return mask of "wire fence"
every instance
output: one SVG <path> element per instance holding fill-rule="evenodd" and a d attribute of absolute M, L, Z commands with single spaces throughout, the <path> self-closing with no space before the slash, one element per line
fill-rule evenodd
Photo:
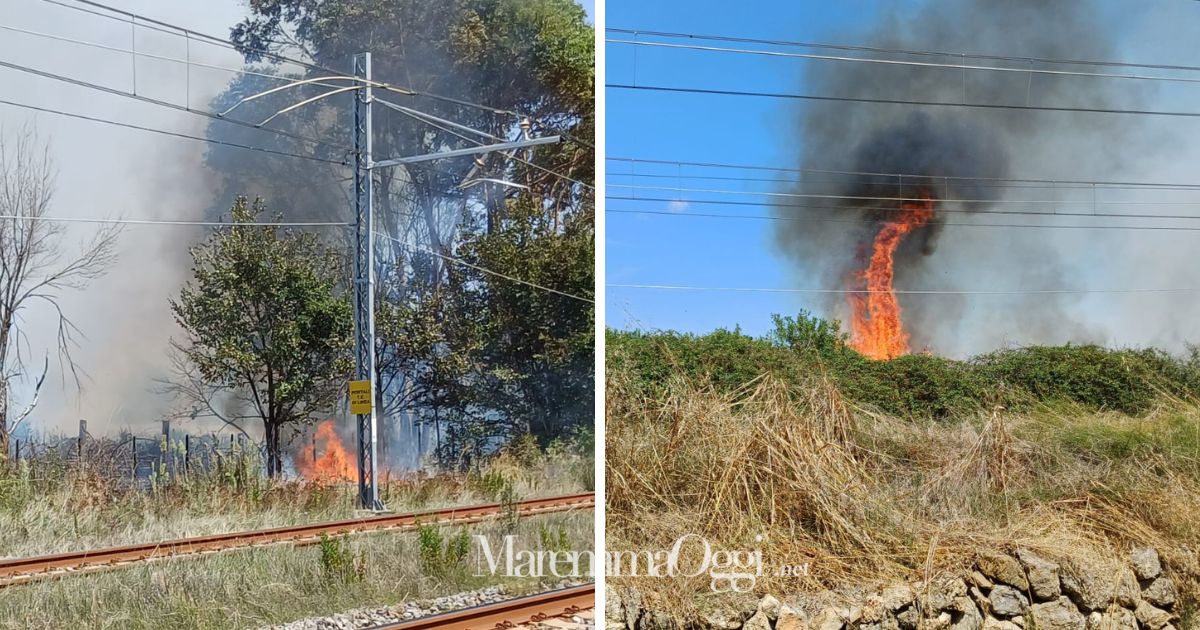
<path fill-rule="evenodd" d="M 10 442 L 8 455 L 13 465 L 19 467 L 23 462 L 29 465 L 57 462 L 76 469 L 85 470 L 114 479 L 125 479 L 136 485 L 148 485 L 156 479 L 175 478 L 218 473 L 242 465 L 247 458 L 260 459 L 260 445 L 239 434 L 218 435 L 214 434 L 198 435 L 188 433 L 168 432 L 155 436 L 126 434 L 116 437 L 94 438 L 83 431 L 77 437 L 14 437 Z"/>

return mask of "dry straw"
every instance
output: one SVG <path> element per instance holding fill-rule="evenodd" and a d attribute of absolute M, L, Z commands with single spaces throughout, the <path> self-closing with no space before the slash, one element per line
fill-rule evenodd
<path fill-rule="evenodd" d="M 1192 596 L 1200 595 L 1195 549 L 1200 547 L 1200 530 L 1192 516 L 1200 500 L 1200 471 L 1194 451 L 1200 408 L 1169 398 L 1143 418 L 1063 407 L 1016 415 L 1001 408 L 982 414 L 934 423 L 899 419 L 851 405 L 829 381 L 817 376 L 803 387 L 791 387 L 764 375 L 737 391 L 725 394 L 680 378 L 650 389 L 619 371 L 610 372 L 607 389 L 607 484 L 609 549 L 666 549 L 681 534 L 700 534 L 721 548 L 762 549 L 769 573 L 757 582 L 759 593 L 846 595 L 895 579 L 921 580 L 943 571 L 964 572 L 979 550 L 1029 548 L 1059 559 L 1084 556 L 1110 561 L 1123 556 L 1133 544 L 1157 546 L 1178 575 L 1177 583 Z M 635 586 L 647 597 L 685 617 L 712 603 L 707 578 L 673 579 L 621 578 L 615 583 Z M 769 576 L 771 566 L 808 563 L 807 577 Z"/>

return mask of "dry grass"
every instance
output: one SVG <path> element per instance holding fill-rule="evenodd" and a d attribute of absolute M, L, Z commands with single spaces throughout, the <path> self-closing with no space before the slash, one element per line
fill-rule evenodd
<path fill-rule="evenodd" d="M 361 580 L 334 575 L 322 564 L 320 547 L 286 545 L 138 564 L 121 569 L 0 589 L 0 628 L 250 628 L 364 607 L 441 596 L 503 582 L 516 591 L 538 587 L 540 581 L 474 575 L 481 555 L 472 540 L 470 556 L 462 567 L 433 570 L 422 562 L 420 537 L 415 533 L 387 533 L 350 537 L 348 553 Z M 23 556 L 343 518 L 354 513 L 353 486 L 291 482 L 268 482 L 253 476 L 198 475 L 158 482 L 149 489 L 134 487 L 93 467 L 83 470 L 51 461 L 0 474 L 0 556 Z M 385 484 L 381 493 L 388 508 L 399 512 L 590 491 L 593 462 L 574 451 L 502 453 L 481 470 L 468 475 L 414 477 Z M 470 534 L 488 534 L 494 547 L 502 544 L 497 537 L 511 532 L 518 536 L 517 549 L 543 549 L 548 541 L 575 550 L 592 549 L 594 515 L 591 510 L 511 520 L 507 516 L 468 528 Z M 446 537 L 459 529 L 443 528 Z"/>
<path fill-rule="evenodd" d="M 149 629 L 168 628 L 218 629 L 254 628 L 363 607 L 373 607 L 442 596 L 502 583 L 514 593 L 539 590 L 557 583 L 532 579 L 489 576 L 474 542 L 466 562 L 454 570 L 428 572 L 419 561 L 418 535 L 410 533 L 369 535 L 349 538 L 350 553 L 363 564 L 362 580 L 347 580 L 332 576 L 322 567 L 318 545 L 294 548 L 286 545 L 187 559 L 169 559 L 123 569 L 0 589 L 0 629 L 75 628 Z M 517 549 L 538 549 L 545 528 L 565 537 L 573 549 L 591 549 L 594 526 L 592 511 L 521 519 L 514 532 Z M 469 535 L 486 534 L 494 547 L 500 544 L 499 537 L 509 532 L 501 522 L 469 526 Z"/>
<path fill-rule="evenodd" d="M 894 579 L 920 579 L 941 571 L 960 572 L 970 566 L 978 548 L 1030 548 L 1060 559 L 1083 554 L 1103 560 L 1123 556 L 1132 544 L 1156 546 L 1165 555 L 1186 598 L 1196 601 L 1200 593 L 1200 565 L 1192 549 L 1200 549 L 1200 527 L 1193 517 L 1200 498 L 1200 408 L 1172 399 L 1142 418 L 1058 408 L 1016 415 L 1003 410 L 934 424 L 900 420 L 849 405 L 829 383 L 818 380 L 794 390 L 764 377 L 727 396 L 680 381 L 669 384 L 667 396 L 645 397 L 613 373 L 607 387 L 607 482 L 608 549 L 666 549 L 682 533 L 700 534 L 721 548 L 762 549 L 767 570 L 755 589 L 762 593 L 849 593 Z M 713 605 L 707 577 L 691 579 L 621 578 L 682 618 L 696 613 L 699 600 Z M 771 576 L 773 567 L 808 563 L 807 577 Z"/>
<path fill-rule="evenodd" d="M 44 462 L 31 466 L 24 461 L 20 469 L 0 473 L 0 558 L 29 556 L 235 531 L 242 531 L 350 518 L 355 512 L 355 488 L 350 484 L 318 484 L 294 481 L 270 482 L 252 474 L 235 477 L 220 474 L 198 475 L 159 481 L 149 489 L 136 487 L 96 466 L 82 469 L 56 462 Z M 532 498 L 590 490 L 592 460 L 570 453 L 558 452 L 527 457 L 521 460 L 502 454 L 477 474 L 454 476 L 417 476 L 382 484 L 381 495 L 387 508 L 398 513 L 495 501 L 505 498 Z"/>

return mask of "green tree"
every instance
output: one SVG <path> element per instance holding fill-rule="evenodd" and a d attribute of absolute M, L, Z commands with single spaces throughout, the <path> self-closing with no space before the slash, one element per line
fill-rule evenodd
<path fill-rule="evenodd" d="M 594 413 L 594 226 L 591 212 L 585 210 L 558 217 L 544 214 L 534 199 L 526 197 L 510 203 L 508 216 L 499 230 L 470 237 L 462 246 L 460 256 L 471 265 L 463 273 L 468 277 L 457 286 L 475 297 L 467 303 L 479 337 L 477 359 L 482 375 L 476 382 L 474 400 L 481 406 L 501 411 L 511 422 L 504 429 L 514 434 L 531 433 L 545 442 L 574 427 L 591 423 Z"/>
<path fill-rule="evenodd" d="M 244 421 L 255 420 L 262 422 L 270 477 L 281 473 L 281 432 L 285 427 L 331 411 L 350 372 L 351 310 L 347 298 L 338 290 L 344 278 L 344 256 L 325 246 L 312 233 L 281 231 L 271 225 L 248 225 L 261 222 L 266 213 L 264 202 L 238 198 L 231 208 L 233 223 L 249 224 L 218 228 L 204 244 L 192 249 L 194 276 L 170 306 L 186 335 L 183 341 L 172 342 L 181 359 L 182 377 L 178 389 L 193 404 L 242 429 Z M 244 413 L 233 415 L 217 402 L 233 400 Z"/>
<path fill-rule="evenodd" d="M 376 315 L 377 359 L 377 381 L 379 389 L 392 395 L 383 395 L 380 411 L 384 418 L 400 414 L 411 414 L 419 420 L 433 425 L 440 458 L 443 443 L 443 420 L 450 417 L 465 399 L 463 382 L 472 371 L 478 336 L 471 334 L 466 318 L 469 310 L 462 307 L 462 294 L 454 289 L 455 281 L 451 280 L 436 287 L 416 287 L 409 285 L 403 294 L 390 299 L 377 301 Z M 416 278 L 428 278 L 423 274 L 416 274 Z M 452 274 L 453 279 L 462 274 Z"/>

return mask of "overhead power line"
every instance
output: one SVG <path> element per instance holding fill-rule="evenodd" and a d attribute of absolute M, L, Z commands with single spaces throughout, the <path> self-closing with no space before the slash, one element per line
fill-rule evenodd
<path fill-rule="evenodd" d="M 1200 183 L 1176 183 L 1125 181 L 1062 179 L 1007 178 L 981 176 L 934 176 L 910 173 L 894 173 L 846 170 L 786 167 L 708 162 L 653 159 L 615 156 L 605 156 L 606 160 L 635 163 L 701 167 L 706 168 L 725 168 L 743 170 L 850 175 L 893 178 L 910 178 L 917 181 L 931 180 L 1006 182 L 1039 183 L 1054 185 L 1059 184 L 1073 184 L 1103 186 L 1132 186 L 1182 188 L 1200 188 Z"/>
<path fill-rule="evenodd" d="M 116 21 L 167 34 L 182 35 L 240 52 L 230 40 L 151 18 L 128 11 L 89 0 L 74 0 L 70 2 L 59 0 L 42 0 L 47 3 Z M 292 58 L 264 49 L 248 49 L 257 54 L 280 61 L 295 64 L 311 69 L 325 69 L 320 66 L 306 61 Z M 85 5 L 99 10 L 90 9 L 78 5 Z"/>
<path fill-rule="evenodd" d="M 1178 215 L 1123 213 L 1103 213 L 1057 212 L 1010 210 L 989 210 L 985 209 L 967 210 L 948 208 L 938 208 L 937 214 L 990 215 L 1101 218 L 1135 219 L 1186 220 L 1200 219 L 1200 215 Z M 712 200 L 654 197 L 618 196 L 606 195 L 606 199 L 610 200 L 688 203 L 786 208 L 835 210 L 839 211 L 856 210 L 897 213 L 906 212 L 902 208 L 885 206 L 870 206 L 836 205 L 826 206 L 798 205 L 768 202 L 756 202 L 725 200 Z"/>
<path fill-rule="evenodd" d="M 687 211 L 653 210 L 638 210 L 606 208 L 605 212 L 619 214 L 662 215 L 683 218 L 709 218 L 824 223 L 839 223 L 857 225 L 872 225 L 871 221 L 863 220 L 835 219 L 822 217 L 780 216 L 711 213 Z M 1131 225 L 1127 226 L 1109 225 L 1071 225 L 974 223 L 966 222 L 942 222 L 937 225 L 985 228 L 1016 228 L 1072 230 L 1115 230 L 1185 232 L 1200 231 L 1200 227 L 1176 226 L 1153 226 Z M 810 206 L 790 206 L 806 208 L 821 208 Z"/>
<path fill-rule="evenodd" d="M 922 202 L 926 200 L 922 197 L 884 196 L 833 194 L 801 193 L 684 187 L 680 186 L 657 186 L 614 183 L 610 183 L 609 187 L 637 190 L 651 190 L 673 192 L 690 192 L 712 194 L 743 195 L 792 198 L 839 199 L 859 201 L 890 202 Z M 936 197 L 933 199 L 938 203 L 981 204 L 1078 205 L 1140 205 L 1193 206 L 1200 205 L 1198 201 L 1170 201 L 1136 200 L 1107 201 L 1098 199 L 1081 200 L 1009 199 L 992 199 Z M 892 185 L 887 183 L 879 183 L 880 187 Z M 936 182 L 938 178 L 929 178 Z"/>
<path fill-rule="evenodd" d="M 606 42 L 624 45 L 739 54 L 825 61 L 860 63 L 896 66 L 1017 73 L 1027 75 L 1032 74 L 1080 77 L 1103 78 L 1190 83 L 1200 83 L 1200 77 L 1178 77 L 1056 70 L 1030 68 L 1021 68 L 975 65 L 963 63 L 944 63 L 813 54 L 780 52 L 775 51 L 731 48 L 616 39 L 606 39 Z"/>
<path fill-rule="evenodd" d="M 446 261 L 465 266 L 497 277 L 580 301 L 594 304 L 594 300 L 548 287 L 476 265 L 461 259 L 438 252 L 432 249 L 409 243 L 389 235 L 384 235 L 389 239 L 401 245 L 402 248 L 412 249 L 436 256 Z"/>
<path fill-rule="evenodd" d="M 207 138 L 159 129 L 92 116 L 0 99 L 0 104 L 27 109 L 40 112 L 95 122 L 168 136 L 265 153 L 332 164 L 344 165 L 344 162 L 292 153 L 261 147 Z"/>
<path fill-rule="evenodd" d="M 239 120 L 221 117 L 213 113 L 194 109 L 190 107 L 121 90 L 54 73 L 0 60 L 0 67 L 6 68 L 39 76 L 110 94 L 128 98 L 227 123 L 305 142 L 346 152 L 348 148 L 284 131 L 264 127 Z M 348 164 L 348 160 L 335 163 Z"/>
<path fill-rule="evenodd" d="M 657 290 L 719 292 L 802 293 L 829 294 L 855 294 L 888 293 L 916 295 L 1031 295 L 1054 294 L 1134 294 L 1196 292 L 1196 288 L 1102 289 L 1055 289 L 1033 290 L 913 290 L 875 291 L 867 289 L 838 289 L 723 287 L 642 284 L 608 283 L 606 287 Z"/>
<path fill-rule="evenodd" d="M 918 56 L 934 56 L 955 58 L 1052 64 L 1173 70 L 1186 71 L 1200 71 L 1200 66 L 1173 64 L 1120 62 L 1107 60 L 1058 59 L 1041 57 L 994 55 L 945 51 L 925 51 L 868 46 L 751 38 L 720 35 L 651 31 L 608 27 L 606 31 L 642 36 L 640 35 L 668 38 L 680 38 L 805 48 L 871 52 Z"/>
<path fill-rule="evenodd" d="M 0 215 L 0 220 L 5 220 L 41 222 L 104 224 L 139 225 L 184 226 L 229 227 L 254 226 L 273 227 L 344 227 L 351 224 L 343 222 L 240 222 L 218 221 L 187 221 L 143 219 L 93 218 L 42 216 L 12 215 Z"/>
<path fill-rule="evenodd" d="M 207 34 L 124 10 L 91 0 L 73 0 L 75 4 L 61 0 L 43 0 L 44 2 L 122 22 L 127 22 L 116 16 L 123 16 L 133 25 L 152 29 L 165 33 L 190 37 L 231 49 L 240 53 L 243 51 L 229 39 Z M 515 111 L 383 82 L 378 82 L 379 86 L 407 92 L 411 94 L 496 114 L 512 116 L 516 118 L 527 117 L 549 129 L 555 127 L 538 118 L 521 114 Z M 298 59 L 263 49 L 247 48 L 248 51 L 279 61 L 297 65 L 313 70 L 319 70 L 338 75 L 344 74 L 342 70 L 333 69 L 321 64 Z M 564 138 L 594 149 L 594 145 L 560 132 Z M 80 4 L 110 12 L 109 14 L 81 7 Z"/>
<path fill-rule="evenodd" d="M 103 50 L 163 61 L 181 64 L 187 66 L 217 70 L 234 74 L 254 76 L 287 83 L 295 82 L 295 78 L 249 69 L 248 67 L 236 68 L 194 61 L 189 58 L 180 58 L 113 46 L 57 35 L 0 24 L 0 29 Z M 177 35 L 175 31 L 154 27 L 152 30 Z M 325 83 L 314 83 L 314 85 L 331 88 L 342 87 Z M 319 144 L 322 142 L 299 136 L 294 137 Z M 86 12 L 105 17 L 113 17 L 92 11 Z M 208 113 L 189 109 L 190 112 L 208 115 Z M 256 127 L 261 127 L 263 123 L 259 123 Z M 283 133 L 268 129 L 276 133 Z M 234 49 L 230 44 L 229 49 Z"/>
<path fill-rule="evenodd" d="M 347 150 L 346 148 L 282 131 L 263 127 L 259 124 L 253 124 L 170 102 L 152 98 L 129 92 L 9 62 L 0 61 L 0 66 L 52 79 L 181 111 L 228 123 L 259 130 L 319 145 L 328 146 L 338 150 Z M 348 161 L 337 161 L 293 154 L 234 143 L 204 139 L 184 134 L 178 134 L 81 115 L 6 101 L 0 101 L 6 104 L 102 122 L 106 122 L 123 126 L 219 144 L 263 151 L 345 165 Z M 225 46 L 237 50 L 232 42 L 186 29 L 117 9 L 88 0 L 75 0 L 83 4 L 103 8 L 149 24 L 165 28 L 154 28 L 156 30 L 177 35 L 181 33 Z M 464 129 L 470 128 L 454 122 L 434 117 L 418 110 L 384 103 L 390 107 L 409 113 L 413 117 L 479 145 L 481 142 L 458 134 L 437 123 L 438 122 Z M 0 29 L 16 30 L 20 32 L 114 50 L 135 55 L 140 54 L 134 50 L 119 49 L 77 40 L 0 25 Z M 514 155 L 513 158 L 529 166 L 565 180 L 594 190 L 594 186 L 572 178 Z M 271 54 L 273 57 L 292 63 L 297 63 L 313 69 L 324 69 L 323 67 L 278 55 Z M 56 5 L 83 10 L 88 13 L 110 18 L 114 17 L 53 0 L 44 0 Z M 241 72 L 260 75 L 279 80 L 288 80 L 277 76 L 214 66 L 209 66 L 232 72 Z M 411 94 L 416 92 L 379 82 L 379 86 Z M 154 55 L 150 56 L 182 63 L 191 64 L 190 60 L 183 60 Z M 455 99 L 447 99 L 461 104 L 478 105 Z M 517 112 L 502 112 L 518 116 Z M 436 95 L 424 94 L 428 96 L 438 97 Z M 331 72 L 338 73 L 334 70 L 326 69 Z M 481 106 L 499 112 L 493 108 Z M 470 130 L 474 133 L 481 133 L 474 130 Z"/>
<path fill-rule="evenodd" d="M 999 181 L 971 180 L 970 178 L 946 178 L 932 175 L 914 178 L 907 182 L 887 181 L 877 177 L 868 181 L 826 179 L 820 180 L 800 178 L 771 178 L 765 177 L 713 175 L 680 172 L 676 174 L 662 173 L 610 172 L 605 173 L 610 178 L 648 179 L 681 181 L 688 180 L 746 182 L 812 186 L 817 185 L 831 185 L 842 186 L 857 185 L 881 186 L 914 185 L 918 182 L 932 181 L 944 183 L 948 183 L 948 179 L 955 179 L 970 183 L 960 183 L 963 188 L 997 189 L 1078 190 L 1086 191 L 1094 189 L 1111 190 L 1200 190 L 1200 185 L 1172 185 L 1093 183 L 1092 184 L 1055 182 L 1040 184 L 1021 180 Z"/>
<path fill-rule="evenodd" d="M 140 57 L 201 68 L 217 70 L 235 74 L 242 74 L 261 77 L 281 81 L 290 81 L 290 78 L 246 68 L 235 68 L 153 53 L 103 44 L 74 38 L 0 24 L 0 29 L 28 35 L 107 51 L 134 55 Z M 154 29 L 161 31 L 177 34 L 163 29 Z"/>
<path fill-rule="evenodd" d="M 1172 117 L 1200 118 L 1200 112 L 1188 112 L 1151 110 L 1042 106 L 988 103 L 961 103 L 917 100 L 830 96 L 787 93 L 660 86 L 608 83 L 605 88 L 658 92 L 750 97 L 833 102 L 909 105 L 918 106 L 957 107 L 997 110 L 1032 111 L 1139 115 L 1148 115 Z"/>

